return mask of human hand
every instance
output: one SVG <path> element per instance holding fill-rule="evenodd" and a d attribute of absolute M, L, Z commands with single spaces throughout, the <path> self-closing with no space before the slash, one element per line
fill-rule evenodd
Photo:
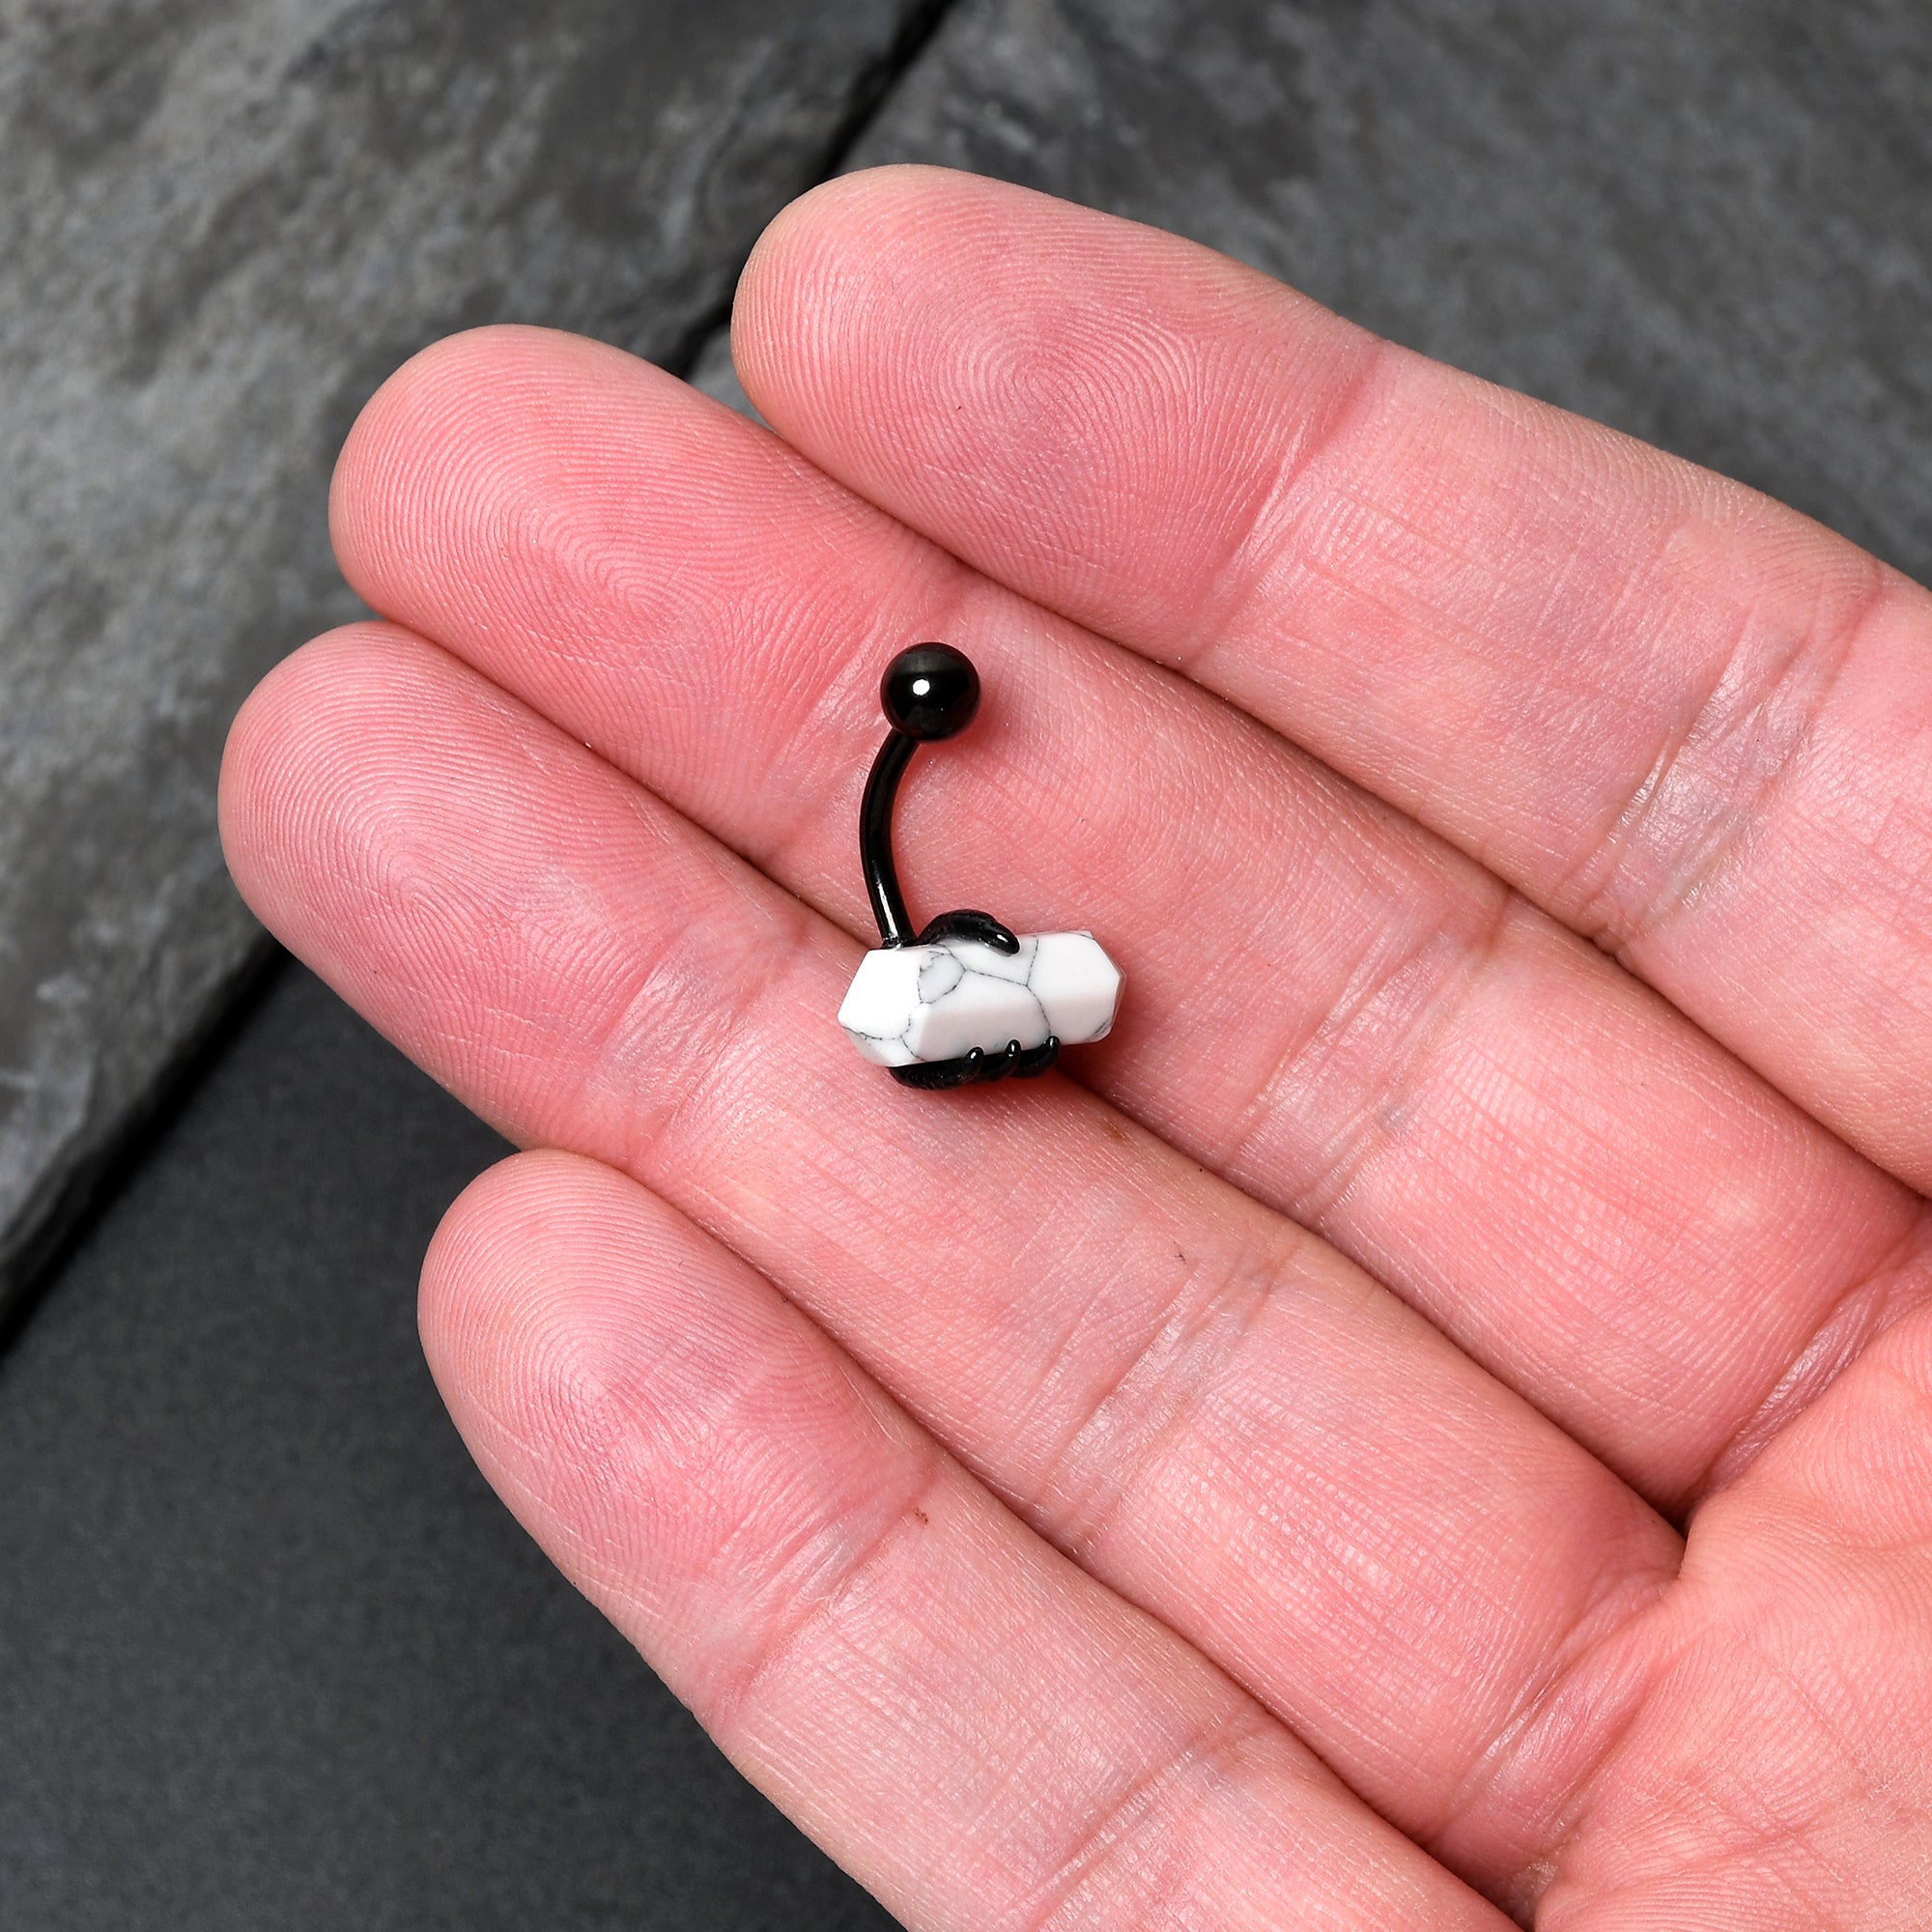
<path fill-rule="evenodd" d="M 1729 482 L 1377 341 L 1264 278 L 1176 240 L 972 178 L 895 169 L 821 188 L 775 223 L 745 275 L 734 327 L 740 371 L 783 443 L 612 349 L 530 329 L 463 335 L 416 358 L 370 403 L 341 461 L 332 514 L 349 581 L 386 618 L 309 644 L 250 698 L 229 745 L 222 821 L 234 874 L 267 924 L 432 1072 L 525 1148 L 453 1207 L 424 1265 L 424 1343 L 459 1427 L 512 1509 L 765 1789 L 914 1928 L 1249 1927 L 1905 1928 L 1932 1923 L 1932 1352 L 1924 1186 L 1932 1177 L 1932 597 L 1822 529 Z M 899 810 L 909 891 L 920 905 L 983 904 L 1026 929 L 1090 925 L 1126 973 L 1120 1025 L 1047 1080 L 926 1095 L 859 1062 L 833 1018 L 869 926 L 854 839 L 886 659 L 927 637 L 967 648 L 988 693 L 976 728 L 916 768 Z"/>

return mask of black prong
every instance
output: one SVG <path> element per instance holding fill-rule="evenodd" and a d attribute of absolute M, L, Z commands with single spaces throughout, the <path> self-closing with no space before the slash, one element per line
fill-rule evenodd
<path fill-rule="evenodd" d="M 947 1091 L 978 1082 L 985 1077 L 982 1070 L 986 1058 L 981 1049 L 974 1048 L 967 1055 L 943 1062 L 915 1063 L 890 1068 L 893 1077 L 902 1085 L 926 1091 Z"/>
<path fill-rule="evenodd" d="M 1015 954 L 1019 949 L 1019 938 L 992 915 L 974 909 L 959 909 L 937 916 L 921 930 L 916 943 L 923 945 L 955 938 L 978 941 L 1005 953 Z"/>
<path fill-rule="evenodd" d="M 1062 1042 L 1055 1035 L 1050 1037 L 1038 1047 L 1022 1052 L 1013 1069 L 1014 1076 L 1020 1078 L 1037 1078 L 1048 1071 L 1056 1063 Z"/>
<path fill-rule="evenodd" d="M 897 876 L 892 841 L 892 820 L 899 782 L 917 746 L 918 740 L 894 732 L 887 737 L 876 755 L 867 780 L 862 807 L 861 831 L 862 861 L 868 894 L 883 947 L 894 948 L 905 944 L 912 923 Z"/>

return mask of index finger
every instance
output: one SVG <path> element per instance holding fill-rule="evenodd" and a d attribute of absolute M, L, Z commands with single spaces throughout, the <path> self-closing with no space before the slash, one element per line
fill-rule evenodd
<path fill-rule="evenodd" d="M 1201 681 L 1446 836 L 1620 957 L 1805 1107 L 1917 1186 L 1932 1182 L 1932 597 L 1817 525 L 1715 474 L 1384 343 L 1266 278 L 1193 244 L 1017 188 L 930 169 L 890 169 L 832 183 L 793 206 L 761 241 L 740 287 L 733 344 L 748 390 L 770 421 L 814 462 L 991 577 Z"/>

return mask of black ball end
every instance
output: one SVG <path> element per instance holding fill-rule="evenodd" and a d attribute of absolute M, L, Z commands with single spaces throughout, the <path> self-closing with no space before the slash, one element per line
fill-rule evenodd
<path fill-rule="evenodd" d="M 948 738 L 965 729 L 977 714 L 981 691 L 977 671 L 964 654 L 943 643 L 923 643 L 899 653 L 887 668 L 880 686 L 881 703 L 887 721 L 895 730 L 916 740 L 927 742 Z"/>

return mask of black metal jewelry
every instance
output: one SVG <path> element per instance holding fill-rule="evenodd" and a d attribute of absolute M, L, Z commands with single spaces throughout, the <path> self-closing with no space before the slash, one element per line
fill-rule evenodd
<path fill-rule="evenodd" d="M 919 746 L 955 736 L 973 723 L 980 704 L 980 681 L 969 658 L 950 645 L 922 643 L 898 654 L 888 667 L 880 685 L 881 705 L 890 729 L 871 765 L 861 810 L 861 855 L 869 897 L 884 949 L 959 939 L 978 941 L 1009 955 L 1019 952 L 1019 938 L 992 915 L 970 907 L 941 913 L 911 938 L 912 923 L 898 878 L 893 841 L 893 822 L 900 782 Z M 1050 1069 L 1059 1054 L 1060 1040 L 1051 1035 L 1043 1044 L 1027 1050 L 1011 1039 L 1003 1052 L 989 1054 L 978 1047 L 955 1059 L 891 1066 L 890 1071 L 903 1086 L 937 1091 L 1009 1077 L 1035 1077 Z"/>
<path fill-rule="evenodd" d="M 980 679 L 965 655 L 944 644 L 924 643 L 899 654 L 886 669 L 879 692 L 890 730 L 873 762 L 861 808 L 861 858 L 882 943 L 861 958 L 837 1017 L 859 1054 L 907 1087 L 939 1090 L 1042 1073 L 1055 1063 L 1063 1044 L 1099 1040 L 1112 1029 L 1122 989 L 1121 973 L 1091 931 L 1075 929 L 1018 935 L 984 910 L 962 908 L 941 914 L 915 932 L 898 877 L 893 839 L 894 814 L 902 781 L 918 746 L 952 737 L 970 725 L 980 706 Z"/>

